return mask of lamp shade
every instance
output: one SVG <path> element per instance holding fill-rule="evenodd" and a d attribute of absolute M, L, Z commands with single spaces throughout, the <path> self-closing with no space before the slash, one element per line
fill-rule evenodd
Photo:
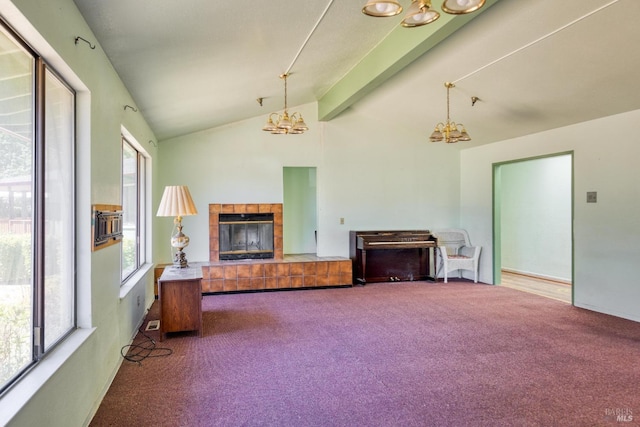
<path fill-rule="evenodd" d="M 268 119 L 267 123 L 265 125 L 262 129 L 264 131 L 272 132 L 276 130 L 277 130 L 277 128 L 271 117 L 271 115 Z"/>
<path fill-rule="evenodd" d="M 397 0 L 368 0 L 368 1 L 362 10 L 363 13 L 370 16 L 379 17 L 387 17 L 394 16 L 402 12 L 402 7 Z"/>
<path fill-rule="evenodd" d="M 294 126 L 293 127 L 293 131 L 304 132 L 310 129 L 307 126 L 302 117 L 301 115 L 295 122 Z"/>
<path fill-rule="evenodd" d="M 287 130 L 292 128 L 292 123 L 288 114 L 287 110 L 285 110 L 282 117 L 278 122 L 277 127 L 279 129 L 285 129 Z"/>
<path fill-rule="evenodd" d="M 166 186 L 157 212 L 157 216 L 162 216 L 179 217 L 191 215 L 195 215 L 198 213 L 187 186 Z"/>
<path fill-rule="evenodd" d="M 431 5 L 429 0 L 413 0 L 404 19 L 402 20 L 401 25 L 404 27 L 416 27 L 428 24 L 436 20 L 440 17 L 439 13 L 431 9 Z"/>
<path fill-rule="evenodd" d="M 479 9 L 484 5 L 486 0 L 446 0 L 443 2 L 442 9 L 443 11 L 450 14 L 465 14 L 473 12 Z"/>

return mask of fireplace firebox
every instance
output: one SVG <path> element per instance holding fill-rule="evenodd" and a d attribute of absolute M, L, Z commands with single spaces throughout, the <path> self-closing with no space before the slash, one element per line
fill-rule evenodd
<path fill-rule="evenodd" d="M 262 259 L 274 258 L 274 217 L 273 213 L 246 213 L 219 214 L 219 260 Z"/>

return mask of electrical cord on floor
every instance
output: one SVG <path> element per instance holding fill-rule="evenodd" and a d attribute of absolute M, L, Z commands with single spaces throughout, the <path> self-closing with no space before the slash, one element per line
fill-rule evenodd
<path fill-rule="evenodd" d="M 146 338 L 145 340 L 138 343 L 133 343 L 129 345 L 126 345 L 121 348 L 121 355 L 126 361 L 137 363 L 139 366 L 143 360 L 152 357 L 165 357 L 172 354 L 173 350 L 169 348 L 156 347 L 156 343 L 155 340 L 141 330 L 143 329 L 139 329 L 140 334 Z"/>

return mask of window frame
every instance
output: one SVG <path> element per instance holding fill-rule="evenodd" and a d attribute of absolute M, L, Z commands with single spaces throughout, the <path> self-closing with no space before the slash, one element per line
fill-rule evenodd
<path fill-rule="evenodd" d="M 136 164 L 136 216 L 135 221 L 136 227 L 134 243 L 135 247 L 135 265 L 132 271 L 128 272 L 125 277 L 124 270 L 125 266 L 124 261 L 125 241 L 124 237 L 121 246 L 121 286 L 124 286 L 146 263 L 147 222 L 146 217 L 147 193 L 147 155 L 134 138 L 127 132 L 123 129 L 121 136 L 121 196 L 123 211 L 126 211 L 125 202 L 125 193 L 124 189 L 125 181 L 125 160 L 124 155 L 125 149 L 125 145 L 135 152 L 136 156 L 135 166 Z"/>
<path fill-rule="evenodd" d="M 76 177 L 77 138 L 76 134 L 77 118 L 77 93 L 65 79 L 5 21 L 0 18 L 0 31 L 33 59 L 32 68 L 32 143 L 31 203 L 31 217 L 32 222 L 31 241 L 31 289 L 33 294 L 31 302 L 31 329 L 30 334 L 31 360 L 17 370 L 4 383 L 0 383 L 0 397 L 12 387 L 59 345 L 72 334 L 78 324 L 77 257 Z M 47 78 L 48 74 L 70 92 L 72 105 L 70 114 L 71 132 L 68 161 L 72 166 L 69 172 L 69 185 L 64 191 L 68 190 L 72 206 L 68 226 L 71 231 L 69 245 L 72 258 L 71 263 L 71 283 L 65 289 L 71 292 L 70 309 L 71 324 L 50 343 L 45 343 L 46 318 L 45 307 L 46 265 L 47 261 L 45 224 L 48 218 L 46 214 L 46 177 L 47 169 L 46 160 L 47 132 L 45 123 L 47 115 L 46 100 Z"/>

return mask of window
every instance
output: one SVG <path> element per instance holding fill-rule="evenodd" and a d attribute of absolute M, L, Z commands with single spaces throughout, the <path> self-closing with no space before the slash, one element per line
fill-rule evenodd
<path fill-rule="evenodd" d="M 122 136 L 122 196 L 123 218 L 122 261 L 122 279 L 123 283 L 140 268 L 144 261 L 144 225 L 145 187 L 145 158 L 135 146 L 133 139 Z"/>
<path fill-rule="evenodd" d="M 75 277 L 74 164 L 75 94 L 44 62 L 41 58 L 0 22 L 0 144 L 0 341 L 0 391 L 5 389 L 31 366 L 37 362 L 75 327 Z"/>

